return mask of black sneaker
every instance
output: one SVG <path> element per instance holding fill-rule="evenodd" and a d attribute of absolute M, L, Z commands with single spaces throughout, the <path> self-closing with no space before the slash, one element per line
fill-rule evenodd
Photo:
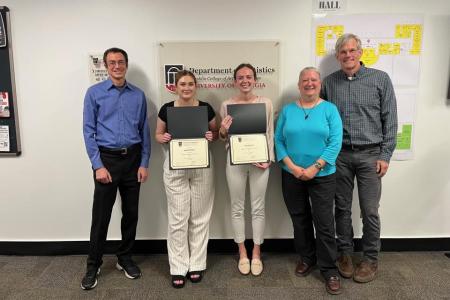
<path fill-rule="evenodd" d="M 100 273 L 100 268 L 90 267 L 89 267 L 85 275 L 82 280 L 81 284 L 81 288 L 84 290 L 88 290 L 92 289 L 96 287 L 98 282 L 97 277 Z"/>
<path fill-rule="evenodd" d="M 116 265 L 116 268 L 120 271 L 124 271 L 126 277 L 130 279 L 134 279 L 138 278 L 142 275 L 141 271 L 137 265 L 131 260 L 126 260 L 128 261 L 118 261 Z"/>

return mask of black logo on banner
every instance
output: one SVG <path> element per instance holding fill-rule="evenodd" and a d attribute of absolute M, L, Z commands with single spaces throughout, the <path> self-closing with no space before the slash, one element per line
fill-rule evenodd
<path fill-rule="evenodd" d="M 6 47 L 7 42 L 6 29 L 4 24 L 3 17 L 2 13 L 0 11 L 0 47 Z"/>
<path fill-rule="evenodd" d="M 165 87 L 169 92 L 174 93 L 176 88 L 175 81 L 175 76 L 178 71 L 180 71 L 184 69 L 184 66 L 182 65 L 165 65 Z"/>

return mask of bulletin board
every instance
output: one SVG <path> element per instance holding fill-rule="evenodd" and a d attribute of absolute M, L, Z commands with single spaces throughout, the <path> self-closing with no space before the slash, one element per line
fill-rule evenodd
<path fill-rule="evenodd" d="M 8 8 L 4 6 L 0 6 L 0 88 L 0 156 L 17 156 L 21 154 L 18 113 L 17 108 L 17 102 L 15 86 L 13 62 L 13 57 L 11 37 L 10 17 L 10 13 Z"/>

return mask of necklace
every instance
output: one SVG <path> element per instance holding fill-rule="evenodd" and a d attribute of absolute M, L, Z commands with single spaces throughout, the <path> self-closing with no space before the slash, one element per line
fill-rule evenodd
<path fill-rule="evenodd" d="M 302 110 L 304 114 L 304 118 L 306 121 L 318 103 L 320 99 L 321 98 L 319 98 L 310 109 L 310 110 L 307 114 L 302 104 L 301 99 L 299 99 L 299 103 Z"/>

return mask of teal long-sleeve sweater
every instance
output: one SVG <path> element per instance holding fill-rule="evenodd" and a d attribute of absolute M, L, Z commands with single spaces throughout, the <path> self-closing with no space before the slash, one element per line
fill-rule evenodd
<path fill-rule="evenodd" d="M 285 170 L 290 172 L 282 160 L 287 156 L 297 165 L 303 168 L 307 168 L 320 158 L 327 162 L 325 166 L 316 176 L 318 177 L 329 175 L 336 172 L 335 162 L 341 148 L 343 131 L 341 119 L 337 107 L 333 104 L 327 101 L 322 101 L 312 108 L 303 110 L 296 102 L 284 106 L 278 118 L 275 134 L 275 146 L 277 159 Z"/>

